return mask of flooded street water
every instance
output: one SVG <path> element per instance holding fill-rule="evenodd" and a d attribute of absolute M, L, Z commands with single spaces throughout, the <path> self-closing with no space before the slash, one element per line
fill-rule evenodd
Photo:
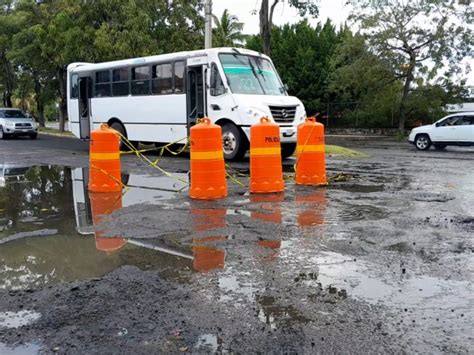
<path fill-rule="evenodd" d="M 447 352 L 472 351 L 473 297 L 473 175 L 471 170 L 441 168 L 438 175 L 425 175 L 430 163 L 416 167 L 407 160 L 403 166 L 380 162 L 361 162 L 339 161 L 330 173 L 330 185 L 320 188 L 296 186 L 289 181 L 283 194 L 251 195 L 239 186 L 232 187 L 228 199 L 212 201 L 192 201 L 187 196 L 187 173 L 172 173 L 177 178 L 144 174 L 130 174 L 121 176 L 127 187 L 120 193 L 89 193 L 87 189 L 88 169 L 49 165 L 11 168 L 2 178 L 0 188 L 0 290 L 4 290 L 0 316 L 0 353 L 28 354 L 58 348 L 60 352 L 87 352 L 98 347 L 103 350 L 118 340 L 124 346 L 123 350 L 196 351 L 222 352 L 254 348 L 292 352 L 310 352 L 332 348 L 338 351 L 375 352 L 390 347 L 396 351 Z M 237 177 L 245 183 L 245 169 L 240 169 Z M 60 341 L 71 334 L 76 334 L 68 341 Z"/>

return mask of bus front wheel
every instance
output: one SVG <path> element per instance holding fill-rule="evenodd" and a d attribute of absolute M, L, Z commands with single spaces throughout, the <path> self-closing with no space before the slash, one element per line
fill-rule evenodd
<path fill-rule="evenodd" d="M 109 126 L 113 129 L 119 132 L 121 136 L 120 143 L 120 151 L 128 151 L 132 150 L 132 147 L 136 149 L 137 149 L 139 143 L 134 141 L 130 141 L 128 144 L 123 137 L 127 138 L 127 133 L 125 127 L 119 122 L 115 121 Z"/>
<path fill-rule="evenodd" d="M 242 132 L 238 127 L 233 124 L 229 123 L 222 124 L 222 135 L 224 156 L 226 160 L 241 160 L 245 155 L 248 149 L 248 146 L 246 138 Z"/>

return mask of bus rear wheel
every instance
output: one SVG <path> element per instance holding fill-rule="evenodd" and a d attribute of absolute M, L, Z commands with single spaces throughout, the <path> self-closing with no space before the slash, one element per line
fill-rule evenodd
<path fill-rule="evenodd" d="M 222 134 L 224 157 L 227 160 L 241 160 L 245 155 L 248 149 L 248 144 L 246 138 L 238 127 L 233 124 L 229 123 L 222 124 Z"/>
<path fill-rule="evenodd" d="M 122 136 L 120 140 L 120 151 L 129 151 L 133 149 L 131 148 L 137 149 L 139 144 L 139 142 L 134 141 L 126 142 L 124 138 L 123 137 L 127 138 L 127 133 L 125 127 L 121 123 L 116 121 L 111 124 L 110 127 L 115 130 L 119 132 Z M 130 143 L 131 145 L 132 147 L 130 147 Z"/>

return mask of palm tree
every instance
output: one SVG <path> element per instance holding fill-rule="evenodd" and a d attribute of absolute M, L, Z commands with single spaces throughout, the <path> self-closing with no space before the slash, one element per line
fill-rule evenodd
<path fill-rule="evenodd" d="M 242 44 L 245 37 L 241 32 L 244 24 L 238 20 L 238 17 L 234 15 L 229 15 L 228 11 L 229 10 L 225 9 L 220 19 L 213 15 L 215 26 L 213 30 L 213 47 L 234 47 Z"/>

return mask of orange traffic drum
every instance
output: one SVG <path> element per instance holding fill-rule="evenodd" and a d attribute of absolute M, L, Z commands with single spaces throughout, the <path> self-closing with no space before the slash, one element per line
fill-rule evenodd
<path fill-rule="evenodd" d="M 191 179 L 191 184 L 189 192 L 189 196 L 194 199 L 212 199 L 221 198 L 227 196 L 227 187 L 223 149 L 222 140 L 222 132 L 221 127 L 212 123 L 207 117 L 190 129 L 190 139 L 191 155 L 190 159 Z"/>
<path fill-rule="evenodd" d="M 327 183 L 326 176 L 325 151 L 324 136 L 324 126 L 316 121 L 314 117 L 308 117 L 303 124 L 298 125 L 297 138 L 296 173 L 295 180 L 297 184 L 312 185 L 323 185 Z"/>
<path fill-rule="evenodd" d="M 121 191 L 122 187 L 121 180 L 121 170 L 119 144 L 120 139 L 118 133 L 114 130 L 109 128 L 107 124 L 102 124 L 100 128 L 91 132 L 90 149 L 90 164 L 89 191 L 94 192 L 104 192 Z"/>
<path fill-rule="evenodd" d="M 280 130 L 278 125 L 272 122 L 266 117 L 262 117 L 259 123 L 252 125 L 250 131 L 250 193 L 261 193 L 280 192 L 284 190 L 284 184 L 281 157 L 280 134 Z"/>

